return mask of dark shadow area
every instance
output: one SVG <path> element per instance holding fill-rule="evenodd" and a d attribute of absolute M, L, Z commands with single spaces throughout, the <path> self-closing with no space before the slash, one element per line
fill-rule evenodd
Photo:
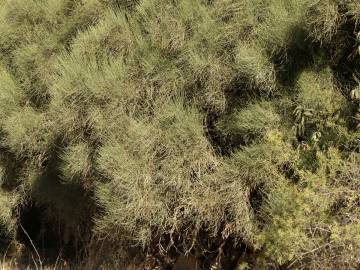
<path fill-rule="evenodd" d="M 337 87 L 341 90 L 343 95 L 349 99 L 350 95 L 350 91 L 358 85 L 354 77 L 357 75 L 359 76 L 360 68 L 360 59 L 358 49 L 359 44 L 356 36 L 360 31 L 360 24 L 356 23 L 356 20 L 350 16 L 347 18 L 346 23 L 342 24 L 332 41 L 330 45 L 329 43 L 326 48 L 329 53 L 330 65 L 333 71 Z M 345 14 L 347 14 L 347 10 L 341 11 Z"/>
<path fill-rule="evenodd" d="M 41 258 L 43 265 L 54 265 L 54 264 L 58 258 L 66 258 L 66 260 L 75 260 L 77 252 L 74 245 L 73 239 L 70 239 L 68 243 L 64 243 L 64 226 L 55 220 L 47 220 L 47 209 L 43 206 L 39 206 L 34 203 L 30 202 L 21 209 L 20 214 L 20 222 L 17 231 L 17 241 L 25 246 L 25 251 L 21 259 L 22 264 L 27 265 L 32 265 L 34 262 L 33 256 L 38 262 L 37 251 Z"/>
<path fill-rule="evenodd" d="M 25 159 L 21 158 L 18 158 L 12 153 L 6 149 L 2 147 L 0 147 L 1 156 L 0 159 L 0 163 L 3 167 L 5 169 L 1 185 L 1 189 L 7 192 L 9 192 L 15 190 L 19 185 L 20 184 L 19 179 L 20 173 L 23 168 L 25 165 Z"/>
<path fill-rule="evenodd" d="M 294 26 L 290 32 L 293 37 L 291 42 L 286 50 L 281 50 L 274 55 L 269 54 L 270 59 L 274 63 L 277 81 L 280 89 L 279 90 L 291 88 L 295 86 L 299 76 L 303 70 L 311 66 L 314 62 L 314 56 L 319 54 L 321 51 L 320 44 L 315 43 L 308 37 L 308 33 L 302 28 L 299 26 Z"/>
<path fill-rule="evenodd" d="M 25 245 L 27 251 L 31 252 L 30 256 L 24 256 L 24 260 L 32 265 L 33 261 L 31 255 L 35 257 L 34 245 L 43 260 L 44 265 L 53 265 L 60 258 L 70 261 L 80 261 L 83 252 L 90 240 L 92 231 L 93 221 L 92 217 L 97 209 L 94 200 L 91 199 L 93 195 L 91 190 L 85 190 L 80 183 L 65 183 L 61 180 L 59 169 L 60 165 L 59 150 L 59 144 L 63 147 L 63 143 L 59 138 L 55 144 L 54 148 L 49 151 L 49 157 L 43 165 L 43 171 L 32 184 L 31 197 L 30 201 L 23 206 L 20 210 L 20 224 L 17 230 L 17 241 Z"/>
<path fill-rule="evenodd" d="M 269 93 L 264 97 L 260 90 L 258 91 L 248 89 L 248 84 L 242 78 L 238 77 L 233 80 L 225 90 L 226 106 L 225 112 L 221 115 L 215 112 L 208 111 L 204 120 L 204 128 L 205 134 L 211 144 L 217 155 L 222 156 L 230 156 L 234 151 L 239 149 L 244 146 L 251 144 L 254 140 L 256 136 L 249 134 L 243 136 L 234 130 L 232 134 L 225 135 L 216 125 L 220 119 L 224 119 L 236 111 L 247 106 L 250 102 L 254 102 L 254 100 L 271 99 L 273 94 Z"/>

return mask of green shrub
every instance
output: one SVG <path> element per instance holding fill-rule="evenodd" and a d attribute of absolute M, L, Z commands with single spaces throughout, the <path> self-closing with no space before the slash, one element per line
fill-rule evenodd
<path fill-rule="evenodd" d="M 269 60 L 266 54 L 262 48 L 254 46 L 247 44 L 240 44 L 237 48 L 235 57 L 236 65 L 240 79 L 244 80 L 249 88 L 255 91 L 259 91 L 268 94 L 276 90 L 276 82 L 275 69 L 273 64 Z"/>
<path fill-rule="evenodd" d="M 307 12 L 307 19 L 306 21 L 309 27 L 311 36 L 322 43 L 329 43 L 338 30 L 345 21 L 345 15 L 340 13 L 340 1 L 332 0 L 321 0 L 317 1 L 314 1 L 309 4 Z"/>
<path fill-rule="evenodd" d="M 44 114 L 38 113 L 31 108 L 26 107 L 12 114 L 3 122 L 3 129 L 7 136 L 3 141 L 3 146 L 7 147 L 17 155 L 20 156 L 31 156 L 35 155 L 44 156 L 48 148 L 52 142 L 51 123 Z"/>
<path fill-rule="evenodd" d="M 19 106 L 26 101 L 26 100 L 23 93 L 9 73 L 5 70 L 3 68 L 0 72 L 1 91 L 0 94 L 0 117 L 4 120 L 13 112 L 19 109 Z"/>
<path fill-rule="evenodd" d="M 306 36 L 305 19 L 306 1 L 296 1 L 272 0 L 264 8 L 266 11 L 264 20 L 256 27 L 256 37 L 259 43 L 271 54 L 275 55 L 279 54 L 286 59 L 288 51 L 295 48 L 303 48 L 305 43 Z"/>
<path fill-rule="evenodd" d="M 65 181 L 70 181 L 78 177 L 82 178 L 86 177 L 89 173 L 91 164 L 90 157 L 90 150 L 88 146 L 84 143 L 79 143 L 70 146 L 66 148 L 61 158 L 63 163 L 62 168 L 62 173 Z"/>
<path fill-rule="evenodd" d="M 0 215 L 0 233 L 4 231 L 6 235 L 13 235 L 15 234 L 16 226 L 17 221 L 15 216 L 13 214 L 14 207 L 16 206 L 17 200 L 18 195 L 9 193 L 7 193 L 1 190 L 0 193 L 0 210 L 1 208 Z"/>
<path fill-rule="evenodd" d="M 305 71 L 300 75 L 298 81 L 299 93 L 298 98 L 298 102 L 306 107 L 315 111 L 324 113 L 325 114 L 330 114 L 334 113 L 342 107 L 344 99 L 339 91 L 334 87 L 333 83 L 333 78 L 329 69 L 327 69 L 319 72 Z"/>
<path fill-rule="evenodd" d="M 280 117 L 277 113 L 274 107 L 270 102 L 265 101 L 261 101 L 256 103 L 250 104 L 240 110 L 234 112 L 229 115 L 225 116 L 219 120 L 216 124 L 216 128 L 222 135 L 225 140 L 229 141 L 234 143 L 242 141 L 243 144 L 247 145 L 258 139 L 262 139 L 266 132 L 278 127 L 280 123 Z"/>
<path fill-rule="evenodd" d="M 52 239 L 68 253 L 85 260 L 84 269 L 113 268 L 134 259 L 137 268 L 144 268 L 151 258 L 156 258 L 150 268 L 172 268 L 176 258 L 182 255 L 195 254 L 205 268 L 230 268 L 241 260 L 240 268 L 248 266 L 255 269 L 358 269 L 360 260 L 359 220 L 359 100 L 357 74 L 359 67 L 358 41 L 359 9 L 357 1 L 318 0 L 314 1 L 282 0 L 179 0 L 175 1 L 81 0 L 5 0 L 0 3 L 0 231 L 5 238 L 21 242 L 20 222 L 26 222 L 27 206 L 39 210 L 40 232 Z M 40 235 L 34 235 L 34 245 L 40 247 Z"/>

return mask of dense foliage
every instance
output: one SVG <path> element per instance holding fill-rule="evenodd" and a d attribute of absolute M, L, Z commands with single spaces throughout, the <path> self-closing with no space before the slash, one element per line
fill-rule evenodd
<path fill-rule="evenodd" d="M 72 247 L 85 260 L 90 256 L 93 264 L 125 264 L 137 257 L 149 264 L 149 256 L 157 257 L 152 266 L 170 267 L 180 254 L 194 254 L 205 267 L 228 269 L 359 269 L 360 262 L 360 2 L 355 0 L 9 0 L 2 0 L 0 6 L 0 214 L 2 242 L 22 243 L 25 228 L 35 227 L 24 224 L 27 208 L 37 209 L 38 233 L 29 234 L 40 248 L 41 238 L 62 247 Z"/>

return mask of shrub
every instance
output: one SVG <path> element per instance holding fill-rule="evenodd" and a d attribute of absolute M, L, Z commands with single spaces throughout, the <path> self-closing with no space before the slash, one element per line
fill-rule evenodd
<path fill-rule="evenodd" d="M 254 91 L 258 91 L 261 93 L 269 94 L 276 90 L 276 82 L 275 69 L 273 64 L 269 60 L 266 54 L 262 48 L 247 44 L 241 44 L 237 47 L 235 59 L 236 63 L 236 67 L 238 71 L 238 76 L 247 84 L 247 88 L 254 89 Z"/>
<path fill-rule="evenodd" d="M 256 269 L 357 269 L 359 265 L 359 165 L 359 107 L 357 73 L 359 68 L 358 39 L 359 21 L 357 1 L 319 0 L 315 1 L 281 0 L 179 0 L 175 1 L 79 0 L 0 0 L 0 230 L 5 239 L 23 242 L 20 224 L 30 229 L 35 247 L 40 248 L 42 233 L 50 243 L 85 261 L 80 269 L 125 268 L 133 262 L 136 268 L 171 268 L 179 256 L 193 254 L 204 268 L 228 269 L 249 267 Z M 39 212 L 30 226 L 25 215 L 30 207 Z"/>
<path fill-rule="evenodd" d="M 91 164 L 90 157 L 90 150 L 88 146 L 84 143 L 79 143 L 70 146 L 65 150 L 61 158 L 63 163 L 62 168 L 62 173 L 65 181 L 70 181 L 76 178 L 82 178 L 86 177 L 89 173 Z"/>
<path fill-rule="evenodd" d="M 14 207 L 16 206 L 18 197 L 16 194 L 7 193 L 1 190 L 0 193 L 0 203 L 1 207 L 0 216 L 0 233 L 4 232 L 6 236 L 13 235 L 15 235 L 17 221 L 15 216 L 13 214 Z"/>
<path fill-rule="evenodd" d="M 40 156 L 46 155 L 45 154 L 52 141 L 51 127 L 51 123 L 47 120 L 45 115 L 40 113 L 35 112 L 32 108 L 26 107 L 12 114 L 4 121 L 3 126 L 4 131 L 7 135 L 6 138 L 3 142 L 3 146 L 7 147 L 17 155 L 20 156 Z"/>
<path fill-rule="evenodd" d="M 298 80 L 299 93 L 298 98 L 298 102 L 308 108 L 318 112 L 322 112 L 325 114 L 332 114 L 339 110 L 343 104 L 344 99 L 337 89 L 333 86 L 333 78 L 330 69 L 326 69 L 319 72 L 304 71 L 300 76 Z"/>
<path fill-rule="evenodd" d="M 261 101 L 256 103 L 250 104 L 240 110 L 234 112 L 218 120 L 216 124 L 216 129 L 222 134 L 223 138 L 228 145 L 236 147 L 236 144 L 248 145 L 257 140 L 262 139 L 266 132 L 277 127 L 280 122 L 280 118 L 272 104 L 266 101 Z"/>
<path fill-rule="evenodd" d="M 345 21 L 345 15 L 340 13 L 340 2 L 331 0 L 320 0 L 309 3 L 307 14 L 307 19 L 306 21 L 309 26 L 310 30 L 310 34 L 313 38 L 321 43 L 329 43 L 338 30 Z"/>
<path fill-rule="evenodd" d="M 18 109 L 21 104 L 25 102 L 25 98 L 23 93 L 9 73 L 5 70 L 3 68 L 0 72 L 0 80 L 2 88 L 1 92 L 0 93 L 0 115 L 3 120 L 7 118 L 10 114 Z"/>
<path fill-rule="evenodd" d="M 269 4 L 264 6 L 266 13 L 264 20 L 257 26 L 256 33 L 256 37 L 259 43 L 272 55 L 279 55 L 283 58 L 286 59 L 288 51 L 295 48 L 303 48 L 305 43 L 306 35 L 306 31 L 304 23 L 305 19 L 306 1 L 291 1 L 275 0 L 269 2 Z"/>

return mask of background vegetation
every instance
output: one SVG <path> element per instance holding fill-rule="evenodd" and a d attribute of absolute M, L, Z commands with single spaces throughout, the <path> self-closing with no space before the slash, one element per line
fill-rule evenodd
<path fill-rule="evenodd" d="M 83 269 L 99 269 L 100 265 L 121 270 L 131 263 L 142 269 L 169 269 L 181 254 L 193 254 L 205 269 L 358 269 L 360 265 L 360 29 L 360 5 L 358 0 L 42 0 L 1 0 L 0 8 L 0 229 L 3 254 L 14 257 L 30 252 L 36 260 L 34 245 L 46 264 L 58 255 L 82 264 Z"/>

